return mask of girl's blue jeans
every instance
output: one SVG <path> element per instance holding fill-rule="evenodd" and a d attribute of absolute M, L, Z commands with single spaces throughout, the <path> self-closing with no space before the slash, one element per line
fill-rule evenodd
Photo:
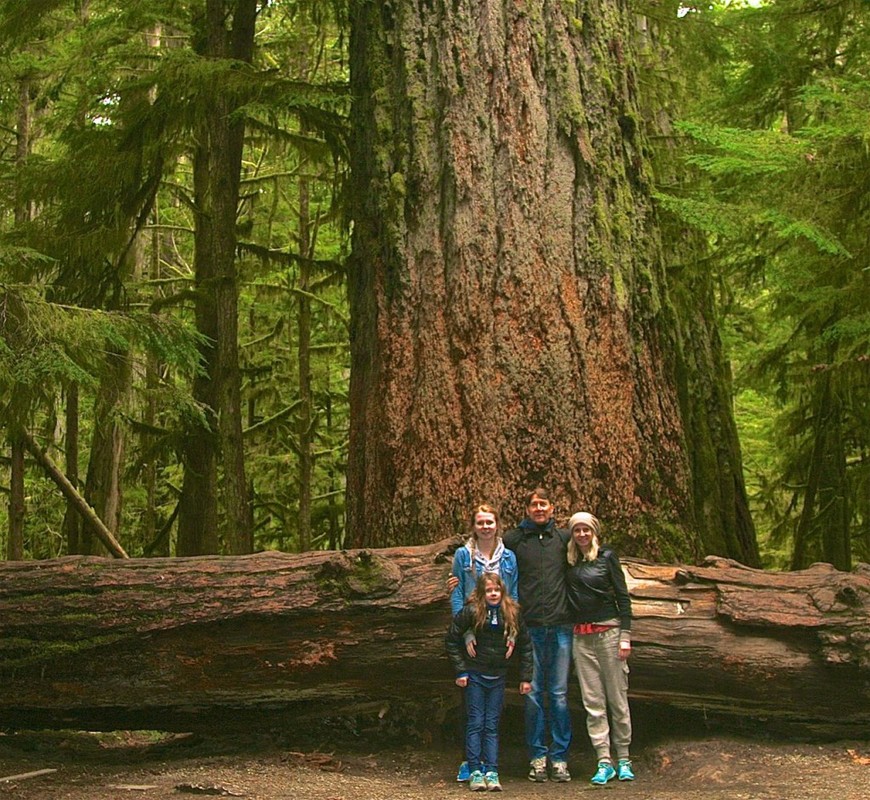
<path fill-rule="evenodd" d="M 486 765 L 486 770 L 498 771 L 499 725 L 504 701 L 506 680 L 505 676 L 495 677 L 487 677 L 471 671 L 465 693 L 467 716 L 466 741 L 466 754 L 470 771 L 480 770 L 482 765 Z"/>

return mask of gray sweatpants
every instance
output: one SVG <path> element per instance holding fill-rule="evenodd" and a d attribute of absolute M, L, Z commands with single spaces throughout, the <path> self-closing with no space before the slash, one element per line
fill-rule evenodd
<path fill-rule="evenodd" d="M 628 699 L 628 662 L 618 658 L 620 627 L 614 627 L 602 633 L 588 634 L 575 634 L 573 641 L 573 656 L 582 695 L 583 704 L 587 714 L 587 729 L 598 760 L 611 760 L 611 738 L 617 759 L 628 759 L 631 740 L 631 723 Z M 612 720 L 608 723 L 608 708 Z"/>

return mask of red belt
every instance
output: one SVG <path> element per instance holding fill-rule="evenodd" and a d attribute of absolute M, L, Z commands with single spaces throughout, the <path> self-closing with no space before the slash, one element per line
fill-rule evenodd
<path fill-rule="evenodd" d="M 613 629 L 614 626 L 610 625 L 603 625 L 595 623 L 576 623 L 573 629 L 574 634 L 584 634 L 582 635 L 600 633 Z"/>

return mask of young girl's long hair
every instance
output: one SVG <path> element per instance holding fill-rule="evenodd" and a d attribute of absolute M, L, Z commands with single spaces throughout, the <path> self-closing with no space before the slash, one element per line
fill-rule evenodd
<path fill-rule="evenodd" d="M 475 589 L 469 602 L 474 608 L 475 630 L 479 630 L 486 624 L 487 614 L 486 588 L 488 583 L 492 582 L 499 586 L 502 593 L 500 605 L 504 622 L 506 639 L 516 639 L 518 633 L 520 608 L 518 603 L 511 598 L 501 577 L 496 573 L 487 572 L 481 575 L 476 584 Z"/>

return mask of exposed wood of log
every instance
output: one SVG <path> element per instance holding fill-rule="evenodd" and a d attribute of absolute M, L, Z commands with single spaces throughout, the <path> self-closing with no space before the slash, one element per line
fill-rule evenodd
<path fill-rule="evenodd" d="M 114 561 L 95 557 L 68 557 L 49 561 L 0 563 L 0 717 L 5 727 L 149 728 L 183 730 L 249 725 L 269 714 L 292 730 L 308 717 L 396 708 L 404 701 L 431 703 L 432 715 L 456 698 L 442 640 L 449 617 L 444 585 L 455 540 L 427 546 L 364 551 Z M 635 614 L 631 688 L 633 699 L 758 721 L 805 735 L 864 736 L 870 723 L 870 566 L 845 574 L 824 564 L 796 573 L 767 573 L 714 557 L 700 567 L 668 566 L 625 560 Z"/>

